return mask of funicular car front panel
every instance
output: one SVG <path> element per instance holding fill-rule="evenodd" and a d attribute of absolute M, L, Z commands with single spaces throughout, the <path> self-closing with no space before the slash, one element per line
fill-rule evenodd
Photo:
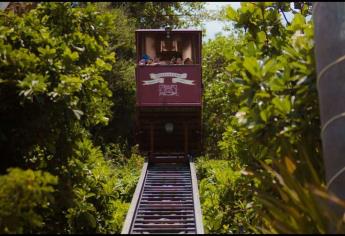
<path fill-rule="evenodd" d="M 136 68 L 137 86 L 137 106 L 201 106 L 201 70 L 200 65 L 183 65 L 179 66 L 163 65 L 157 66 L 140 66 Z"/>

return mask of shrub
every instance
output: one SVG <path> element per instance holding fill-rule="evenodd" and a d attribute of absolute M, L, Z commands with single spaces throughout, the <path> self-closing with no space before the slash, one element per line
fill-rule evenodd
<path fill-rule="evenodd" d="M 251 225 L 257 225 L 260 220 L 259 219 L 257 213 L 259 207 L 254 200 L 256 190 L 260 184 L 258 180 L 254 178 L 252 173 L 240 168 L 230 161 L 226 160 L 209 160 L 206 158 L 200 158 L 196 164 L 199 183 L 200 197 L 205 231 L 208 233 L 254 233 L 259 232 Z"/>
<path fill-rule="evenodd" d="M 67 216 L 69 228 L 67 232 L 74 233 L 88 233 L 92 232 L 99 233 L 119 233 L 127 211 L 139 177 L 143 158 L 134 154 L 126 163 L 120 162 L 118 164 L 116 159 L 112 160 L 105 160 L 102 153 L 99 148 L 94 146 L 90 140 L 85 137 L 83 139 L 76 141 L 73 154 L 68 163 L 65 174 L 71 177 L 73 197 L 73 206 L 67 210 Z M 117 155 L 121 155 L 121 150 L 113 150 Z"/>
<path fill-rule="evenodd" d="M 58 178 L 47 172 L 39 171 L 34 171 L 30 169 L 24 170 L 17 168 L 12 168 L 8 170 L 8 174 L 0 176 L 0 233 L 31 233 L 41 229 L 45 226 L 45 213 L 49 213 L 49 208 L 54 202 L 54 198 L 53 194 L 55 190 L 54 185 L 58 184 Z"/>

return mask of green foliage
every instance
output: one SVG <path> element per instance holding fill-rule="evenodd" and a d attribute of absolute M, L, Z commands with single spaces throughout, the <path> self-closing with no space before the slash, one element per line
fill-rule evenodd
<path fill-rule="evenodd" d="M 256 191 L 260 184 L 259 180 L 253 177 L 253 173 L 247 171 L 237 164 L 233 162 L 225 160 L 210 160 L 203 158 L 197 160 L 197 170 L 199 183 L 200 199 L 202 207 L 203 219 L 204 227 L 207 233 L 256 233 L 258 232 L 253 225 L 257 225 L 259 218 L 257 212 L 259 208 L 254 200 Z"/>
<path fill-rule="evenodd" d="M 92 232 L 99 233 L 120 233 L 122 225 L 138 180 L 140 172 L 140 168 L 143 163 L 143 158 L 134 154 L 127 163 L 118 163 L 116 159 L 105 160 L 102 153 L 99 148 L 93 146 L 89 139 L 85 138 L 75 143 L 74 153 L 69 160 L 65 170 L 65 175 L 70 176 L 72 194 L 73 196 L 73 206 L 67 210 L 67 216 L 69 228 L 67 232 L 72 233 Z M 113 149 L 113 153 L 121 151 Z"/>
<path fill-rule="evenodd" d="M 44 213 L 47 213 L 51 204 L 54 204 L 54 198 L 53 194 L 55 190 L 55 186 L 58 182 L 58 178 L 46 172 L 38 171 L 34 171 L 30 169 L 24 170 L 17 168 L 12 168 L 8 170 L 8 174 L 0 176 L 0 232 L 8 234 L 9 233 L 32 233 L 32 231 L 43 229 L 45 225 Z"/>
<path fill-rule="evenodd" d="M 111 220 L 107 221 L 106 223 L 107 225 L 106 226 L 107 228 L 111 228 L 113 230 L 110 232 L 119 233 L 120 233 L 122 229 L 124 221 L 128 211 L 130 204 L 129 202 L 123 202 L 119 200 L 114 200 L 116 201 L 111 201 L 111 204 L 108 205 L 108 208 L 110 212 L 112 212 Z M 131 196 L 133 193 L 135 192 L 131 192 Z"/>
<path fill-rule="evenodd" d="M 114 7 L 116 8 L 109 7 L 111 3 L 95 3 L 97 10 L 105 14 L 111 14 L 113 19 L 110 23 L 114 26 L 106 32 L 109 36 L 108 40 L 109 46 L 115 53 L 116 61 L 112 65 L 112 69 L 104 74 L 104 79 L 108 82 L 108 86 L 112 93 L 112 104 L 111 111 L 112 117 L 109 118 L 109 121 L 107 126 L 98 125 L 92 128 L 93 139 L 97 145 L 101 146 L 103 151 L 105 147 L 105 143 L 127 143 L 126 151 L 129 152 L 131 146 L 133 145 L 134 141 L 132 136 L 133 132 L 135 105 L 135 82 L 134 78 L 135 72 L 135 28 L 136 16 L 130 16 L 121 8 Z"/>
<path fill-rule="evenodd" d="M 119 9 L 107 10 L 96 4 L 85 4 L 85 6 L 72 8 L 70 3 L 41 3 L 33 10 L 20 17 L 9 13 L 0 12 L 0 100 L 2 104 L 0 111 L 0 150 L 4 157 L 1 168 L 2 173 L 10 166 L 29 167 L 38 171 L 46 171 L 58 177 L 59 181 L 52 195 L 56 201 L 50 203 L 48 208 L 42 199 L 43 208 L 36 207 L 36 201 L 32 201 L 32 220 L 19 218 L 16 208 L 9 209 L 6 213 L 12 220 L 6 230 L 10 232 L 49 233 L 119 233 L 141 169 L 142 157 L 127 150 L 126 136 L 130 132 L 122 121 L 132 114 L 134 110 L 134 69 L 131 59 L 134 52 L 134 25 Z M 108 124 L 112 125 L 107 134 L 102 127 Z M 41 193 L 43 199 L 49 193 Z M 25 204 L 30 204 L 27 198 L 24 198 Z M 126 132 L 116 129 L 121 126 Z M 115 124 L 119 119 L 123 124 Z M 0 217 L 1 225 L 4 218 Z M 10 190 L 6 188 L 5 195 Z M 39 186 L 34 187 L 41 191 Z"/>
<path fill-rule="evenodd" d="M 0 18 L 1 37 L 0 42 L 0 99 L 4 105 L 0 108 L 1 120 L 0 131 L 2 140 L 0 147 L 8 158 L 7 162 L 8 166 L 20 161 L 22 156 L 31 150 L 33 145 L 39 145 L 56 158 L 64 159 L 72 144 L 67 140 L 72 137 L 71 130 L 75 123 L 80 123 L 86 128 L 107 124 L 111 116 L 112 94 L 105 76 L 111 70 L 115 60 L 114 45 L 107 43 L 116 41 L 113 36 L 116 15 L 106 14 L 100 14 L 93 5 L 89 4 L 84 8 L 71 8 L 69 3 L 43 3 L 22 17 L 11 14 L 1 13 Z"/>
<path fill-rule="evenodd" d="M 109 121 L 109 126 L 98 126 L 93 128 L 92 132 L 94 135 L 94 139 L 97 144 L 102 146 L 106 143 L 126 143 L 128 152 L 133 143 L 133 129 L 135 109 L 135 81 L 133 77 L 135 73 L 134 68 L 135 64 L 131 61 L 125 58 L 117 60 L 117 64 L 114 64 L 113 69 L 106 77 L 110 88 L 113 94 L 112 100 L 113 102 L 112 112 L 113 116 Z"/>
<path fill-rule="evenodd" d="M 339 199 L 335 196 L 329 193 L 318 177 L 315 169 L 311 165 L 303 169 L 311 176 L 315 176 L 314 180 L 308 183 L 302 183 L 298 180 L 298 176 L 295 172 L 296 168 L 296 163 L 286 157 L 283 162 L 274 162 L 278 170 L 275 170 L 264 164 L 265 169 L 270 172 L 274 179 L 273 185 L 275 191 L 280 197 L 279 199 L 274 197 L 270 194 L 266 193 L 259 194 L 258 199 L 268 211 L 262 214 L 266 227 L 262 230 L 267 233 L 281 233 L 314 234 L 323 234 L 329 232 L 331 225 L 334 227 L 334 233 L 341 233 L 345 231 L 345 223 L 344 218 L 339 218 L 334 212 L 329 203 L 340 210 L 344 211 L 345 207 L 345 202 Z"/>
<path fill-rule="evenodd" d="M 187 28 L 192 26 L 196 26 L 201 24 L 203 18 L 208 17 L 207 13 L 204 9 L 204 4 L 206 3 L 200 2 L 114 2 L 109 5 L 112 7 L 123 9 L 127 16 L 132 17 L 136 19 L 136 26 L 139 28 L 161 28 L 168 25 L 172 26 L 174 28 Z"/>
<path fill-rule="evenodd" d="M 245 36 L 245 43 L 251 45 L 237 50 L 238 55 L 233 55 L 228 69 L 231 76 L 230 80 L 236 95 L 236 101 L 240 106 L 239 110 L 242 120 L 237 122 L 243 127 L 241 131 L 249 142 L 270 147 L 270 156 L 285 155 L 292 156 L 300 143 L 313 145 L 313 155 L 319 155 L 320 141 L 318 137 L 319 130 L 318 107 L 315 83 L 316 75 L 313 55 L 312 30 L 311 22 L 299 21 L 294 20 L 290 26 L 286 27 L 281 23 L 276 25 L 278 31 L 267 30 L 267 44 L 262 43 L 257 36 L 261 31 L 255 32 L 249 27 L 266 29 L 270 25 L 277 21 L 274 16 L 271 21 L 267 21 L 271 12 L 278 11 L 272 6 L 256 5 L 249 3 L 244 3 L 242 8 L 238 9 L 238 17 L 243 18 L 246 12 L 256 12 L 248 16 L 249 26 L 248 32 Z M 297 35 L 296 30 L 304 30 L 304 34 Z M 261 16 L 263 7 L 268 18 Z M 293 19 L 302 17 L 298 13 Z M 239 26 L 246 23 L 240 22 Z M 308 112 L 304 112 L 307 107 Z M 273 43 L 279 41 L 279 44 Z"/>
<path fill-rule="evenodd" d="M 244 176 L 244 182 L 254 179 L 260 183 L 257 188 L 261 196 L 251 198 L 256 213 L 260 213 L 246 230 L 270 233 L 321 233 L 328 232 L 327 226 L 329 222 L 340 222 L 338 232 L 342 232 L 342 221 L 333 217 L 331 209 L 327 208 L 317 200 L 316 191 L 322 192 L 324 199 L 332 199 L 323 189 L 324 175 L 321 154 L 320 127 L 318 101 L 317 95 L 312 22 L 309 17 L 310 12 L 306 3 L 300 11 L 295 11 L 290 8 L 290 3 L 260 3 L 244 2 L 237 11 L 229 7 L 222 13 L 225 20 L 233 22 L 237 30 L 237 36 L 219 37 L 205 45 L 204 77 L 205 87 L 205 107 L 204 111 L 205 135 L 210 137 L 206 144 L 207 155 L 225 159 L 230 163 L 229 175 L 236 176 L 232 171 L 236 165 L 238 170 L 243 169 L 255 175 Z M 235 217 L 223 217 L 230 214 L 225 206 L 236 206 L 239 200 L 229 197 L 219 200 L 226 190 L 214 187 L 211 194 L 203 200 L 203 206 L 206 211 L 206 222 L 210 222 L 208 227 L 219 233 L 228 227 L 234 228 L 239 224 Z M 284 12 L 290 12 L 294 14 L 292 22 L 283 23 Z M 216 177 L 227 170 L 218 170 L 215 164 L 209 167 Z M 245 185 L 238 189 L 244 196 L 254 190 Z M 217 225 L 212 219 L 227 219 Z M 207 192 L 203 179 L 200 184 L 200 188 Z M 242 222 L 246 222 L 246 215 L 241 215 Z M 231 177 L 225 183 L 231 184 Z M 218 161 L 222 167 L 224 161 Z"/>
<path fill-rule="evenodd" d="M 78 93 L 85 94 L 89 93 L 96 102 L 111 96 L 106 83 L 101 77 L 102 73 L 111 69 L 110 63 L 114 61 L 114 54 L 107 51 L 106 35 L 101 36 L 101 32 L 95 30 L 91 34 L 84 24 L 86 20 L 94 22 L 91 28 L 98 29 L 98 25 L 107 22 L 105 18 L 110 16 L 97 17 L 92 6 L 85 8 L 83 18 L 80 10 L 69 8 L 69 4 L 60 4 L 49 3 L 41 5 L 22 19 L 15 16 L 3 15 L 2 20 L 2 56 L 1 67 L 3 73 L 0 75 L 4 84 L 12 82 L 18 83 L 19 93 L 24 99 L 38 99 L 42 96 L 51 100 L 53 104 L 62 101 L 66 103 L 66 110 L 84 110 L 87 122 L 91 124 L 106 123 L 99 114 L 109 115 L 108 106 L 100 106 L 96 109 L 92 107 L 94 103 L 82 100 Z M 60 15 L 58 19 L 53 17 L 55 12 L 64 13 L 66 16 Z M 14 77 L 9 76 L 15 67 L 19 67 Z M 104 100 L 105 105 L 110 105 L 110 101 Z M 8 45 L 11 50 L 4 50 Z M 66 32 L 65 24 L 69 26 Z M 48 15 L 47 10 L 53 14 Z M 107 24 L 104 28 L 111 27 Z M 22 55 L 28 54 L 30 57 Z"/>
<path fill-rule="evenodd" d="M 233 94 L 230 93 L 230 89 L 228 81 L 228 74 L 224 66 L 231 62 L 227 58 L 234 53 L 236 43 L 237 39 L 233 36 L 227 38 L 224 36 L 219 36 L 203 46 L 203 61 L 202 61 L 204 89 L 203 94 L 204 113 L 203 116 L 204 124 L 203 128 L 204 132 L 204 139 L 205 151 L 214 158 L 219 158 L 221 154 L 218 147 L 218 142 L 221 138 L 225 130 L 228 121 L 226 118 L 230 116 L 237 108 L 236 104 L 233 104 Z"/>

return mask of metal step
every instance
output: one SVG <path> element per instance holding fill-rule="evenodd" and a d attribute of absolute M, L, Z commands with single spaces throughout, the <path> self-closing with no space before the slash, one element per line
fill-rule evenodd
<path fill-rule="evenodd" d="M 129 212 L 127 216 L 124 228 L 122 233 L 137 234 L 192 234 L 203 233 L 200 208 L 197 190 L 194 166 L 189 163 L 146 163 L 145 171 L 140 178 Z M 194 203 L 195 199 L 197 199 L 197 204 Z"/>
<path fill-rule="evenodd" d="M 149 164 L 147 171 L 146 177 L 141 195 L 130 233 L 134 234 L 151 233 L 196 233 L 196 231 L 192 193 L 192 184 L 189 166 L 186 164 L 173 164 L 171 163 L 167 164 L 157 163 L 155 164 Z"/>

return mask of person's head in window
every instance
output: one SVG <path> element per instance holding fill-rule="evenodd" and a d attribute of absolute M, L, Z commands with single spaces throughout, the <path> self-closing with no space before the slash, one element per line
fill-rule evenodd
<path fill-rule="evenodd" d="M 167 65 L 171 63 L 167 60 L 163 60 L 159 62 L 159 65 Z"/>
<path fill-rule="evenodd" d="M 184 62 L 184 64 L 193 64 L 193 62 L 190 58 L 186 58 Z"/>
<path fill-rule="evenodd" d="M 139 62 L 139 65 L 145 65 L 146 63 L 145 59 L 141 59 Z"/>
<path fill-rule="evenodd" d="M 159 64 L 160 62 L 160 57 L 155 57 L 153 61 L 154 64 Z"/>
<path fill-rule="evenodd" d="M 172 57 L 171 62 L 170 60 L 170 64 L 176 64 L 176 57 Z"/>
<path fill-rule="evenodd" d="M 145 53 L 142 59 L 146 61 L 144 62 L 149 62 L 147 61 L 151 58 L 146 54 Z"/>
<path fill-rule="evenodd" d="M 153 65 L 153 58 L 152 60 L 151 58 L 147 60 L 147 65 Z"/>
<path fill-rule="evenodd" d="M 176 64 L 183 64 L 183 61 L 181 57 L 178 57 L 176 60 Z"/>

